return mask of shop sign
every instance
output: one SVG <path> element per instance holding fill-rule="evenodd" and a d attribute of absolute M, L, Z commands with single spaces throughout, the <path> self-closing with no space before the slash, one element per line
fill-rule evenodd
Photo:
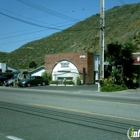
<path fill-rule="evenodd" d="M 69 67 L 69 64 L 71 63 L 67 62 L 62 62 L 60 63 L 61 67 L 61 68 L 68 67 Z"/>
<path fill-rule="evenodd" d="M 86 58 L 86 56 L 84 55 L 80 55 L 79 58 Z"/>

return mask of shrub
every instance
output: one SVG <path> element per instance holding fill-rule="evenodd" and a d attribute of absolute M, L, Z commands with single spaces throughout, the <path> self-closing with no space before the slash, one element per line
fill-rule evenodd
<path fill-rule="evenodd" d="M 72 81 L 66 81 L 66 84 L 70 85 L 74 85 L 76 84 Z"/>
<path fill-rule="evenodd" d="M 113 85 L 105 86 L 105 84 L 102 88 L 101 86 L 101 91 L 103 92 L 107 92 L 120 91 L 128 89 L 127 88 L 127 87 L 122 85 L 112 84 Z"/>
<path fill-rule="evenodd" d="M 127 89 L 135 89 L 139 87 L 139 85 L 138 81 L 135 80 L 131 81 L 133 80 L 128 80 L 125 82 L 127 87 L 129 88 Z"/>
<path fill-rule="evenodd" d="M 114 83 L 111 77 L 107 78 L 109 79 L 104 79 L 102 82 L 100 91 L 101 90 L 103 92 L 109 92 L 118 91 L 125 90 L 128 88 L 123 84 L 119 85 L 115 84 Z"/>
<path fill-rule="evenodd" d="M 59 81 L 49 81 L 49 84 L 54 84 L 58 85 L 59 83 Z"/>
<path fill-rule="evenodd" d="M 81 80 L 79 76 L 78 76 L 76 80 L 76 84 L 79 85 L 81 85 Z"/>
<path fill-rule="evenodd" d="M 43 72 L 42 75 L 42 77 L 48 80 L 49 83 L 52 79 L 52 78 L 51 74 L 45 73 L 47 72 Z"/>
<path fill-rule="evenodd" d="M 76 84 L 72 81 L 63 81 L 65 82 L 59 81 L 50 81 L 49 84 L 54 84 L 58 85 L 59 84 L 70 85 L 74 85 Z"/>

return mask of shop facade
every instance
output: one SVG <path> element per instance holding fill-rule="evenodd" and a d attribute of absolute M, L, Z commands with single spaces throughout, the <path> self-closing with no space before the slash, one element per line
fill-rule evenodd
<path fill-rule="evenodd" d="M 45 68 L 47 73 L 51 73 L 53 82 L 54 81 L 58 81 L 67 80 L 72 81 L 76 83 L 77 78 L 78 76 L 81 80 L 81 83 L 86 84 L 94 83 L 95 79 L 95 74 L 96 76 L 96 80 L 98 76 L 96 75 L 99 73 L 95 72 L 95 65 L 99 65 L 97 64 L 98 62 L 96 61 L 95 63 L 94 60 L 95 58 L 93 53 L 83 52 L 84 53 L 80 52 L 78 53 L 72 53 L 58 54 L 54 54 L 46 55 L 45 58 Z M 98 71 L 98 66 L 96 66 L 96 71 Z"/>

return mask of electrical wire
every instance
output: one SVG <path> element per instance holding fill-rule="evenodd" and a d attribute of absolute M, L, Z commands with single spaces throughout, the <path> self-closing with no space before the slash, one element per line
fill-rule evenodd
<path fill-rule="evenodd" d="M 39 10 L 52 15 L 55 16 L 65 19 L 76 22 L 79 21 L 79 20 L 68 16 L 55 11 L 49 9 L 37 4 L 32 2 L 28 0 L 16 0 L 31 7 Z"/>
<path fill-rule="evenodd" d="M 28 40 L 37 39 L 43 38 L 45 36 L 40 37 L 36 37 L 32 38 L 28 39 L 30 38 L 26 39 L 15 41 L 5 43 L 1 43 L 0 45 L 3 45 L 8 44 L 20 42 Z M 0 47 L 1 47 L 2 46 L 0 46 Z"/>
<path fill-rule="evenodd" d="M 44 28 L 56 30 L 58 30 L 62 31 L 63 29 L 52 27 L 42 25 L 28 21 L 26 21 L 26 20 L 15 17 L 2 12 L 0 12 L 1 15 L 5 16 L 18 21 L 28 24 L 39 27 Z M 86 30 L 92 30 L 90 29 L 72 29 L 70 30 L 66 30 L 69 31 L 73 31 Z"/>
<path fill-rule="evenodd" d="M 44 24 L 48 24 L 48 23 L 36 20 L 37 19 L 32 19 L 31 17 L 29 18 L 19 14 L 13 12 L 2 8 L 0 8 L 2 10 L 7 12 L 11 14 L 11 13 L 20 17 L 26 18 L 27 19 L 32 20 L 36 22 L 39 22 Z"/>
<path fill-rule="evenodd" d="M 37 31 L 31 32 L 20 34 L 15 35 L 6 37 L 0 38 L 1 39 L 6 39 L 15 37 L 19 36 L 17 37 L 21 36 L 34 33 L 41 32 L 46 30 L 48 29 L 43 30 L 45 29 L 41 30 L 39 30 Z"/>
<path fill-rule="evenodd" d="M 23 33 L 21 34 L 13 35 L 5 37 L 0 38 L 0 39 L 4 39 L 13 38 L 19 36 L 17 37 L 30 34 L 44 31 L 49 30 L 47 29 L 42 29 L 44 30 L 39 30 L 25 33 L 24 34 L 22 29 L 22 31 L 18 31 Z M 59 26 L 57 27 L 62 27 L 71 25 L 72 24 L 69 24 L 65 25 Z M 23 30 L 25 31 L 33 30 L 34 29 L 29 29 L 27 30 Z M 9 33 L 7 34 L 3 34 L 5 35 L 9 35 Z M 38 28 L 33 28 L 36 29 Z M 13 34 L 12 32 L 11 34 Z M 1 36 L 3 36 L 2 34 Z M 16 32 L 15 31 L 15 33 L 16 33 Z"/>
<path fill-rule="evenodd" d="M 125 0 L 118 0 L 124 5 L 125 5 L 127 4 L 123 1 Z"/>
<path fill-rule="evenodd" d="M 10 15 L 6 14 L 2 12 L 0 12 L 1 15 L 5 16 L 18 21 L 28 24 L 35 26 L 49 29 L 57 30 L 61 30 L 63 29 L 53 28 L 55 27 L 50 27 L 42 25 L 28 21 L 26 21 L 22 19 L 20 19 L 16 17 L 14 17 Z"/>

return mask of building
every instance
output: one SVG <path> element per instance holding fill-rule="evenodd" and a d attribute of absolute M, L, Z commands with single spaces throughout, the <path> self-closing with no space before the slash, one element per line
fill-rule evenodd
<path fill-rule="evenodd" d="M 30 74 L 32 76 L 42 76 L 42 75 L 45 71 L 45 66 L 41 66 L 31 71 Z"/>
<path fill-rule="evenodd" d="M 7 68 L 6 63 L 0 63 L 0 68 L 1 72 L 6 72 Z"/>
<path fill-rule="evenodd" d="M 46 55 L 45 58 L 45 68 L 47 73 L 51 73 L 52 75 L 52 79 L 53 81 L 70 80 L 74 81 L 76 84 L 77 77 L 80 77 L 82 83 L 85 84 L 94 83 L 95 79 L 94 78 L 96 74 L 96 78 L 98 78 L 97 74 L 99 73 L 97 72 L 94 72 L 95 70 L 98 71 L 98 59 L 96 62 L 96 67 L 94 65 L 94 57 L 93 53 L 83 52 L 84 53 L 80 52 L 78 53 L 72 53 L 58 54 L 54 54 Z M 99 55 L 96 55 L 96 59 L 97 57 Z"/>
<path fill-rule="evenodd" d="M 0 71 L 3 72 L 11 71 L 12 72 L 17 72 L 18 70 L 14 68 L 7 66 L 6 63 L 0 63 Z"/>
<path fill-rule="evenodd" d="M 140 86 L 140 52 L 135 52 L 137 53 L 133 53 L 133 57 L 134 61 L 133 65 L 135 66 L 137 70 L 138 78 L 139 88 Z"/>

